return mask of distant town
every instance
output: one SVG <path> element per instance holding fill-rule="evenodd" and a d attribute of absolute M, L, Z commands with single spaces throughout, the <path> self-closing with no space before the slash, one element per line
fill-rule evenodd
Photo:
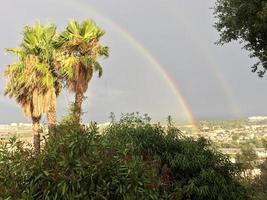
<path fill-rule="evenodd" d="M 249 144 L 253 146 L 258 157 L 259 162 L 263 161 L 267 157 L 267 153 L 266 149 L 267 145 L 267 116 L 254 116 L 247 119 L 239 120 L 215 120 L 199 121 L 197 124 L 199 131 L 200 132 L 196 133 L 192 132 L 193 126 L 191 125 L 178 125 L 179 129 L 186 135 L 194 137 L 203 137 L 210 140 L 210 141 L 224 153 L 230 155 L 232 161 L 235 162 L 235 158 L 238 153 L 240 153 L 240 149 L 244 146 Z"/>
<path fill-rule="evenodd" d="M 247 119 L 237 120 L 210 120 L 200 121 L 196 123 L 200 132 L 194 133 L 192 124 L 177 124 L 177 126 L 185 135 L 193 137 L 203 137 L 209 140 L 224 153 L 228 154 L 232 157 L 233 161 L 236 154 L 240 152 L 240 148 L 244 145 L 248 144 L 252 144 L 254 147 L 259 159 L 261 160 L 267 157 L 266 145 L 267 143 L 267 116 L 254 116 Z M 30 142 L 31 140 L 31 123 L 11 123 L 9 124 L 0 124 L 0 139 L 5 140 L 14 136 L 22 140 Z M 98 125 L 101 127 L 105 127 L 110 123 L 108 123 Z M 43 127 L 45 130 L 46 133 L 46 127 Z"/>

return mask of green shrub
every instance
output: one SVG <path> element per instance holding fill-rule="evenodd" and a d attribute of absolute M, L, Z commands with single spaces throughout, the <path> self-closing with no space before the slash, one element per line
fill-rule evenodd
<path fill-rule="evenodd" d="M 182 200 L 186 199 L 197 200 L 228 200 L 249 199 L 245 189 L 238 180 L 240 170 L 225 156 L 213 149 L 209 142 L 204 139 L 195 140 L 182 136 L 179 130 L 170 124 L 166 127 L 156 124 L 151 124 L 148 116 L 142 117 L 129 114 L 123 116 L 118 122 L 114 121 L 100 133 L 96 124 L 94 123 L 87 127 L 78 124 L 69 117 L 57 127 L 55 136 L 49 138 L 39 157 L 33 158 L 30 150 L 17 141 L 13 140 L 8 144 L 1 144 L 0 149 L 0 196 L 4 199 L 80 199 L 90 199 L 95 200 L 108 199 L 112 200 L 173 199 Z"/>

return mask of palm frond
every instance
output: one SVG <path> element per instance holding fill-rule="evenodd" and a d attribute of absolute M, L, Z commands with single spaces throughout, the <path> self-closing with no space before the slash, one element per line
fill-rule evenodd
<path fill-rule="evenodd" d="M 61 86 L 56 73 L 53 70 L 54 64 L 55 48 L 53 42 L 56 32 L 56 27 L 53 25 L 48 25 L 36 24 L 33 26 L 26 26 L 23 31 L 23 37 L 22 42 L 18 48 L 12 48 L 5 50 L 10 53 L 11 53 L 17 57 L 17 62 L 8 66 L 5 72 L 8 82 L 4 92 L 8 96 L 15 99 L 22 108 L 26 116 L 40 116 L 47 112 L 49 102 L 54 102 L 54 96 L 59 93 Z M 54 94 L 50 95 L 52 91 Z"/>
<path fill-rule="evenodd" d="M 98 77 L 101 77 L 103 73 L 103 69 L 100 63 L 98 62 L 94 62 L 94 71 L 97 72 L 98 72 Z"/>

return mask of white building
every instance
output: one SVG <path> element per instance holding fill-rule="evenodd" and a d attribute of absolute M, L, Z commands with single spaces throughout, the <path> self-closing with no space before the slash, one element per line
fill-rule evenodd
<path fill-rule="evenodd" d="M 259 121 L 267 120 L 267 116 L 251 116 L 253 117 L 249 117 L 248 120 L 252 122 Z"/>

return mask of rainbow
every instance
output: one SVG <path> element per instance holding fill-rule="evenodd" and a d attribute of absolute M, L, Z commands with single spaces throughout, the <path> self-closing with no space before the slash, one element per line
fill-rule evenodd
<path fill-rule="evenodd" d="M 219 83 L 220 85 L 227 102 L 233 113 L 237 119 L 241 118 L 240 111 L 238 108 L 236 99 L 234 97 L 233 92 L 227 80 L 223 75 L 221 71 L 221 66 L 220 68 L 214 58 L 214 53 L 208 48 L 206 44 L 203 40 L 203 35 L 198 31 L 196 27 L 192 25 L 194 23 L 190 23 L 190 17 L 184 17 L 187 15 L 184 13 L 174 11 L 175 13 L 179 15 L 179 24 L 183 24 L 184 28 L 183 30 L 188 30 L 189 33 L 199 33 L 195 35 L 197 36 L 195 37 L 191 37 L 191 40 L 196 44 L 195 46 L 196 48 L 200 48 L 199 53 L 203 55 L 208 63 L 208 66 L 214 76 Z M 170 5 L 168 9 L 172 10 L 178 6 L 179 5 Z M 175 3 L 174 0 L 173 3 Z"/>
<path fill-rule="evenodd" d="M 116 31 L 128 41 L 135 49 L 149 61 L 154 68 L 162 77 L 170 89 L 177 98 L 182 108 L 184 113 L 191 124 L 192 124 L 193 128 L 193 132 L 195 133 L 199 132 L 199 130 L 196 124 L 196 121 L 185 99 L 181 93 L 180 90 L 173 79 L 167 72 L 164 67 L 151 53 L 148 49 L 147 49 L 139 42 L 126 30 L 125 30 L 119 25 L 110 19 L 100 13 L 90 6 L 80 1 L 77 4 L 77 0 L 76 1 L 72 0 L 73 5 L 71 6 L 74 6 L 81 10 L 85 10 L 86 8 L 86 11 L 90 10 L 90 12 L 94 14 L 98 17 L 104 22 L 108 24 L 112 27 L 114 27 L 115 32 Z"/>

